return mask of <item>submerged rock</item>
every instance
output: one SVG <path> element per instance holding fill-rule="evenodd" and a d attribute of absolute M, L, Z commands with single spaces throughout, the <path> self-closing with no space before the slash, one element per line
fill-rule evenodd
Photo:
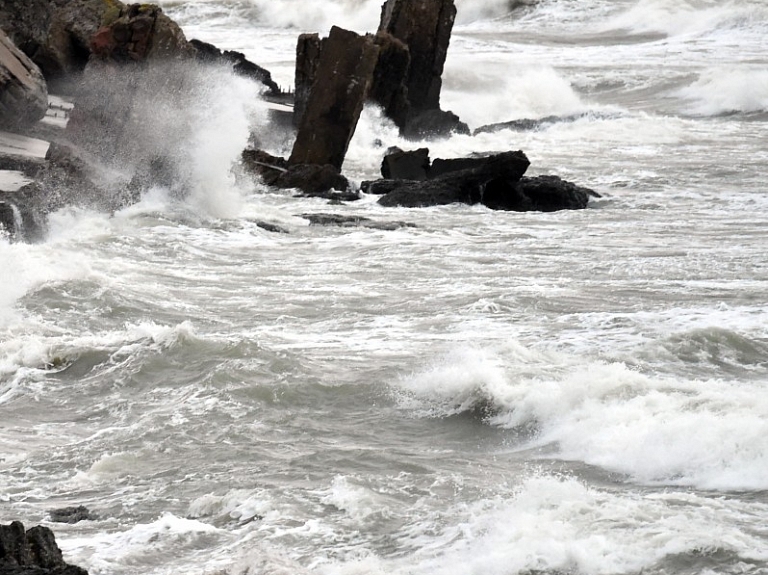
<path fill-rule="evenodd" d="M 362 227 L 387 231 L 390 231 L 406 227 L 411 228 L 417 227 L 414 224 L 400 221 L 378 222 L 366 217 L 358 216 L 348 216 L 337 214 L 318 213 L 314 214 L 302 214 L 302 217 L 310 222 L 310 225 L 335 226 L 342 227 Z"/>
<path fill-rule="evenodd" d="M 275 156 L 261 150 L 246 150 L 241 154 L 242 165 L 246 172 L 259 176 L 266 185 L 282 189 L 298 189 L 307 197 L 323 197 L 329 199 L 346 201 L 359 199 L 358 195 L 352 192 L 348 192 L 349 182 L 335 167 L 328 164 L 321 165 L 313 164 L 298 164 L 292 165 L 283 158 Z"/>
<path fill-rule="evenodd" d="M 49 514 L 51 522 L 66 523 L 73 524 L 85 520 L 93 520 L 97 518 L 91 513 L 89 509 L 84 506 L 78 506 L 74 507 L 69 507 L 54 509 L 50 510 Z M 51 363 L 53 367 L 59 367 L 65 361 L 56 356 Z M 57 359 L 59 365 L 57 366 Z"/>
<path fill-rule="evenodd" d="M 9 575 L 88 575 L 84 569 L 66 563 L 63 559 L 61 551 L 56 543 L 53 532 L 46 527 L 38 526 L 26 530 L 21 522 L 15 521 L 8 525 L 0 525 L 0 574 Z"/>

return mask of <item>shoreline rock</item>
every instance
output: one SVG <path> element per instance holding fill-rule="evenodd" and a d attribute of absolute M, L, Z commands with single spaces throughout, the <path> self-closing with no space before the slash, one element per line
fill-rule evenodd
<path fill-rule="evenodd" d="M 27 530 L 21 522 L 15 521 L 7 525 L 0 524 L 0 572 L 4 575 L 88 575 L 86 570 L 80 567 L 69 564 L 64 561 L 61 550 L 56 543 L 54 534 L 49 528 L 42 526 L 33 527 Z"/>

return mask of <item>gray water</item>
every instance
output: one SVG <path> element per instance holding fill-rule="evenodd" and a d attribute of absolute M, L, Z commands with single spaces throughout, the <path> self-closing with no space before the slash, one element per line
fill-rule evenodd
<path fill-rule="evenodd" d="M 443 103 L 475 127 L 486 123 L 557 115 L 570 118 L 527 132 L 506 131 L 429 143 L 432 158 L 522 148 L 531 160 L 530 174 L 554 173 L 601 192 L 587 210 L 546 214 L 493 212 L 482 207 L 452 206 L 413 210 L 378 207 L 373 196 L 341 207 L 292 196 L 230 174 L 231 164 L 253 128 L 279 154 L 290 144 L 269 129 L 252 87 L 234 78 L 204 93 L 200 109 L 184 111 L 198 137 L 186 142 L 195 182 L 184 202 L 156 187 L 138 204 L 112 215 L 72 208 L 52 215 L 47 240 L 32 246 L 0 240 L 0 260 L 7 271 L 0 292 L 0 518 L 52 525 L 66 558 L 95 574 L 144 573 L 499 574 L 539 571 L 591 574 L 768 574 L 768 337 L 765 168 L 768 152 L 764 132 L 768 118 L 768 8 L 762 2 L 550 0 L 507 15 L 504 2 L 462 3 L 446 69 Z M 197 1 L 163 3 L 190 36 L 243 50 L 288 86 L 296 34 L 337 23 L 363 31 L 375 27 L 376 3 Z M 374 109 L 367 109 L 353 141 L 344 170 L 354 181 L 374 177 L 387 145 L 409 147 Z M 414 224 L 394 230 L 310 226 L 301 214 L 330 212 Z M 99 518 L 72 525 L 48 523 L 50 508 L 86 504 Z M 256 221 L 273 221 L 290 233 L 267 233 Z"/>

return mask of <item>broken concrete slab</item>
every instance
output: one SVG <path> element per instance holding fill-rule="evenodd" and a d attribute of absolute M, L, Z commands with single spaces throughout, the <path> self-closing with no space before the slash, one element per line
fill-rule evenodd
<path fill-rule="evenodd" d="M 379 47 L 368 37 L 334 26 L 324 43 L 306 109 L 301 119 L 289 164 L 300 164 L 331 165 L 340 171 L 350 141 L 353 135 L 369 89 L 379 53 Z"/>

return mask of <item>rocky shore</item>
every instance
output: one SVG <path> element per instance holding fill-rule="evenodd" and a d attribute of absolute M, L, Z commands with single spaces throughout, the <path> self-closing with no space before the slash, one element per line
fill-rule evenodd
<path fill-rule="evenodd" d="M 342 173 L 345 154 L 364 105 L 377 104 L 407 139 L 421 142 L 471 131 L 454 113 L 440 109 L 441 78 L 456 12 L 453 0 L 388 0 L 383 4 L 379 30 L 363 36 L 334 26 L 327 38 L 304 33 L 298 37 L 294 93 L 283 93 L 266 70 L 237 53 L 186 37 L 178 25 L 153 4 L 124 4 L 118 0 L 1 0 L 0 11 L 0 227 L 9 235 L 33 241 L 43 235 L 47 213 L 70 204 L 111 211 L 137 201 L 150 185 L 162 185 L 179 195 L 185 194 L 187 168 L 165 148 L 153 146 L 146 134 L 153 129 L 153 102 L 158 98 L 177 111 L 174 129 L 183 124 L 194 72 L 222 66 L 261 85 L 262 97 L 278 104 L 283 113 L 275 115 L 276 127 L 295 142 L 289 158 L 279 158 L 257 147 L 259 138 L 254 134 L 255 146 L 243 151 L 240 168 L 270 186 L 335 201 L 354 201 L 361 193 L 381 194 L 380 205 L 418 207 L 457 202 L 483 204 L 492 209 L 523 211 L 585 208 L 594 192 L 553 176 L 524 178 L 524 152 L 507 152 L 483 158 L 437 160 L 420 172 L 406 170 L 382 171 L 382 179 L 355 188 Z M 418 148 L 399 155 L 424 154 Z"/>

